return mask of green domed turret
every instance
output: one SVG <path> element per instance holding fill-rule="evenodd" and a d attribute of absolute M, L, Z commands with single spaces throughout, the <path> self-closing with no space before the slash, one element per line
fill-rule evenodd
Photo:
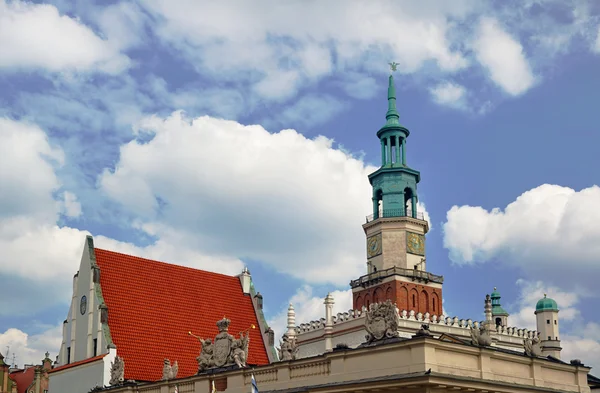
<path fill-rule="evenodd" d="M 492 303 L 492 315 L 495 316 L 507 316 L 509 315 L 503 308 L 500 303 L 500 300 L 501 296 L 496 287 L 494 287 L 494 290 L 491 295 Z"/>
<path fill-rule="evenodd" d="M 552 299 L 547 297 L 545 293 L 543 298 L 541 299 L 537 302 L 536 307 L 536 314 L 537 312 L 550 311 L 554 311 L 559 312 L 558 307 L 556 301 Z"/>

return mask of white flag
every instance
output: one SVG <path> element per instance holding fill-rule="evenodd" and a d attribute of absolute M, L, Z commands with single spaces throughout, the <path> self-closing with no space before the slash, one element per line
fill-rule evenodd
<path fill-rule="evenodd" d="M 259 393 L 259 392 L 255 378 L 253 374 L 252 373 L 251 384 L 251 393 Z"/>

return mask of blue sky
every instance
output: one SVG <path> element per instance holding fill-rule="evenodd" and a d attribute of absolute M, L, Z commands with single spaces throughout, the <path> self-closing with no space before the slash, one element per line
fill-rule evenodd
<path fill-rule="evenodd" d="M 600 5 L 592 1 L 537 0 L 498 2 L 452 1 L 342 3 L 309 1 L 232 3 L 181 1 L 118 2 L 60 1 L 48 4 L 0 0 L 0 287 L 0 351 L 9 344 L 20 362 L 37 362 L 46 350 L 56 354 L 60 340 L 60 325 L 68 311 L 72 275 L 76 273 L 85 235 L 91 232 L 98 247 L 235 275 L 247 264 L 264 299 L 267 318 L 281 331 L 288 302 L 294 302 L 299 322 L 323 316 L 322 298 L 332 290 L 339 312 L 350 307 L 348 281 L 365 273 L 365 241 L 361 226 L 372 204 L 367 176 L 381 162 L 376 132 L 385 122 L 388 61 L 400 63 L 395 76 L 400 120 L 411 132 L 407 145 L 408 164 L 422 173 L 418 194 L 433 227 L 427 238 L 428 271 L 445 276 L 444 307 L 452 317 L 481 319 L 485 294 L 498 286 L 512 326 L 535 328 L 533 306 L 545 291 L 559 302 L 564 356 L 600 366 L 600 322 L 597 316 L 598 293 L 595 279 L 600 271 L 600 190 L 595 168 L 600 165 L 597 108 L 600 92 Z"/>

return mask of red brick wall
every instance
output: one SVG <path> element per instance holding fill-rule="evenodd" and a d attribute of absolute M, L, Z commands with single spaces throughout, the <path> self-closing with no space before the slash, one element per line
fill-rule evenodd
<path fill-rule="evenodd" d="M 400 311 L 405 310 L 407 311 L 414 310 L 415 314 L 419 312 L 424 314 L 428 312 L 432 315 L 442 315 L 442 290 L 422 284 L 397 281 L 392 281 L 387 283 L 378 284 L 362 290 L 353 294 L 353 305 L 354 309 L 359 309 L 372 303 L 385 301 L 389 299 L 396 304 Z"/>

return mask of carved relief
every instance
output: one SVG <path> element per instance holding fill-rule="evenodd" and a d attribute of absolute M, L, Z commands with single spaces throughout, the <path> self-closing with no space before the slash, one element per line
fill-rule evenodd
<path fill-rule="evenodd" d="M 279 349 L 277 347 L 279 359 L 281 361 L 295 360 L 298 352 L 299 348 L 296 342 L 296 338 L 294 337 L 290 338 L 287 333 L 282 336 Z"/>
<path fill-rule="evenodd" d="M 381 233 L 375 235 L 368 238 L 367 241 L 367 254 L 368 258 L 371 258 L 381 254 L 382 252 L 382 237 Z"/>
<path fill-rule="evenodd" d="M 118 356 L 116 356 L 114 361 L 111 363 L 110 376 L 109 384 L 112 386 L 115 385 L 121 385 L 124 381 L 124 363 L 123 359 Z"/>
<path fill-rule="evenodd" d="M 164 359 L 163 370 L 162 380 L 169 380 L 176 379 L 176 378 L 178 371 L 178 365 L 176 360 L 171 366 L 169 359 Z"/>
<path fill-rule="evenodd" d="M 411 232 L 406 232 L 407 240 L 406 239 L 407 245 L 407 252 L 413 254 L 423 256 L 425 255 L 425 239 L 424 235 Z"/>
<path fill-rule="evenodd" d="M 239 340 L 227 332 L 231 321 L 226 317 L 216 323 L 219 331 L 213 343 L 212 339 L 204 339 L 193 335 L 190 331 L 189 334 L 197 338 L 200 342 L 202 347 L 200 355 L 197 358 L 199 373 L 211 368 L 236 365 L 241 368 L 246 367 L 246 363 L 248 355 L 249 335 L 248 330 L 256 328 L 253 324 L 247 331 L 239 332 L 240 336 Z"/>
<path fill-rule="evenodd" d="M 368 343 L 386 338 L 399 337 L 398 328 L 398 322 L 399 316 L 395 306 L 389 299 L 384 303 L 371 304 L 366 313 L 365 328 L 368 333 L 366 337 Z"/>

